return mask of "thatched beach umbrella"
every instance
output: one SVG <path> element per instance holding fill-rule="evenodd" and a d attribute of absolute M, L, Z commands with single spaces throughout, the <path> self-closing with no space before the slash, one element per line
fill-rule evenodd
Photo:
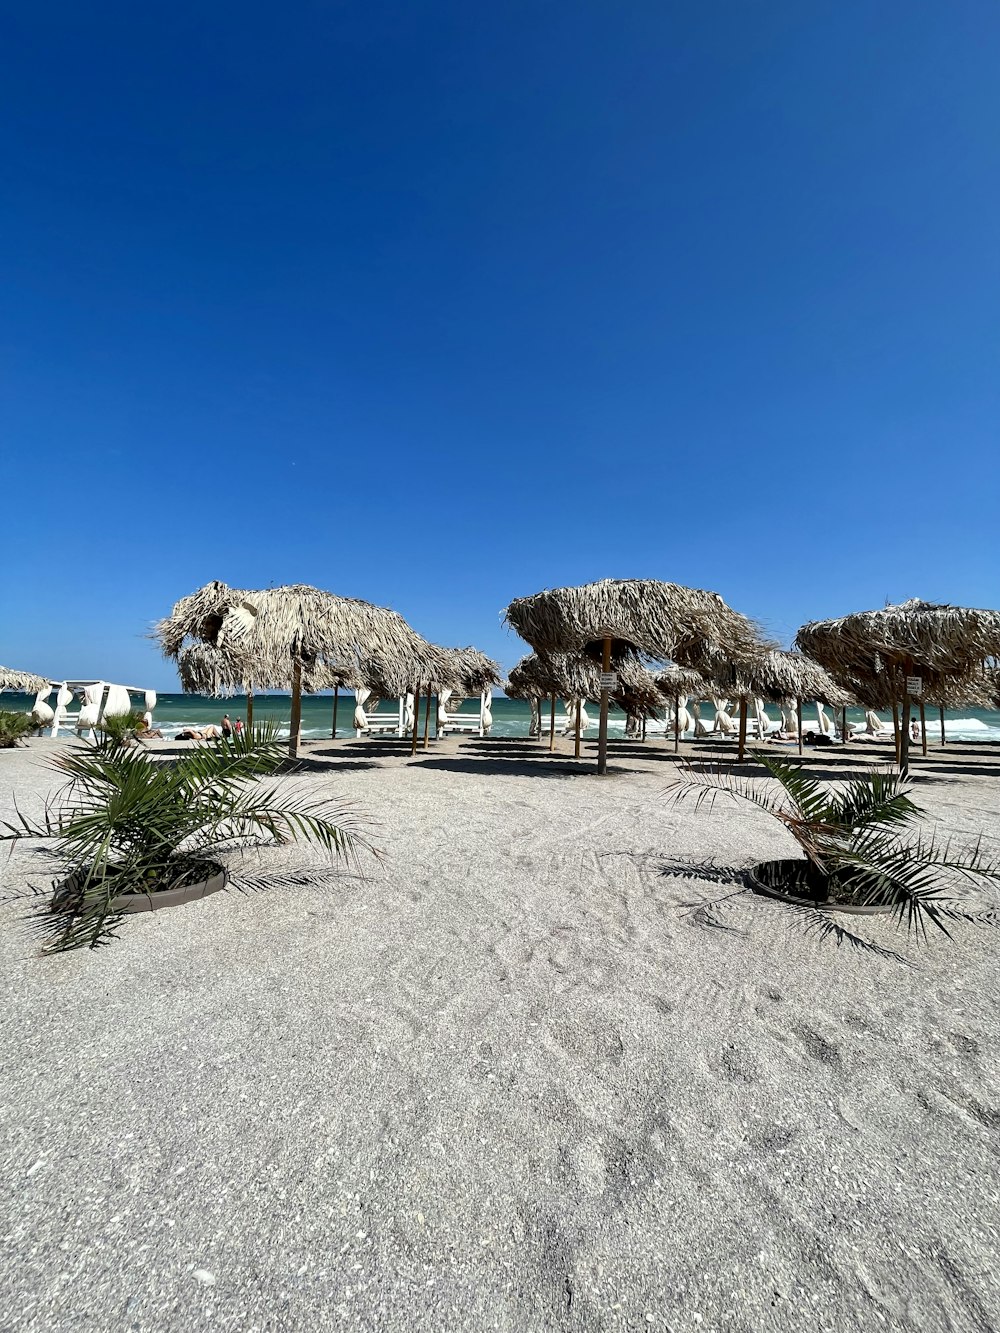
<path fill-rule="evenodd" d="M 541 735 L 541 705 L 544 700 L 550 701 L 549 749 L 555 749 L 555 702 L 557 698 L 565 699 L 568 708 L 571 701 L 577 701 L 576 716 L 577 749 L 579 745 L 583 705 L 587 699 L 600 698 L 600 678 L 596 663 L 579 653 L 558 653 L 553 654 L 529 654 L 522 658 L 511 671 L 504 688 L 509 697 L 529 700 L 532 704 L 532 721 L 531 734 L 534 734 L 535 713 L 537 708 L 538 734 Z"/>
<path fill-rule="evenodd" d="M 731 665 L 715 679 L 716 688 L 740 700 L 739 759 L 744 757 L 747 710 L 749 700 L 761 700 L 780 704 L 788 700 L 794 701 L 800 754 L 802 746 L 802 703 L 806 698 L 843 711 L 855 702 L 854 696 L 838 684 L 823 667 L 804 654 L 768 647 Z M 846 726 L 842 717 L 842 729 L 846 739 Z"/>
<path fill-rule="evenodd" d="M 909 753 L 909 718 L 912 699 L 939 692 L 946 695 L 951 684 L 981 675 L 984 661 L 1000 656 L 1000 612 L 928 603 L 915 598 L 900 604 L 808 624 L 799 629 L 795 644 L 823 665 L 838 682 L 857 691 L 866 702 L 890 696 L 894 705 L 902 702 L 902 723 L 898 733 L 900 770 L 906 773 Z"/>
<path fill-rule="evenodd" d="M 472 694 L 479 695 L 500 682 L 501 672 L 498 664 L 474 647 L 448 648 L 420 639 L 420 646 L 403 659 L 387 660 L 383 654 L 371 654 L 360 662 L 359 670 L 363 683 L 379 698 L 403 698 L 413 691 L 415 714 L 412 749 L 415 750 L 419 730 L 416 717 L 421 691 L 425 693 L 424 749 L 428 741 L 431 695 L 455 694 L 461 697 Z"/>
<path fill-rule="evenodd" d="M 29 672 L 21 671 L 0 666 L 0 692 L 6 691 L 36 695 L 47 687 L 50 683 L 47 679 Z"/>
<path fill-rule="evenodd" d="M 438 728 L 448 723 L 450 717 L 460 711 L 461 701 L 468 697 L 479 698 L 483 710 L 481 718 L 486 733 L 492 728 L 491 698 L 493 688 L 500 684 L 502 674 L 499 664 L 473 646 L 443 650 L 447 653 L 446 677 L 433 682 L 438 702 Z M 427 727 L 425 717 L 425 745 Z"/>
<path fill-rule="evenodd" d="M 429 645 L 396 612 L 356 599 L 339 597 L 308 585 L 295 585 L 263 590 L 237 590 L 215 581 L 176 603 L 170 617 L 158 623 L 155 632 L 165 656 L 177 660 L 189 641 L 213 647 L 230 660 L 231 680 L 268 682 L 256 687 L 292 689 L 289 753 L 297 756 L 304 672 L 326 669 L 354 674 L 366 658 L 377 656 L 392 670 L 410 669 L 412 679 L 421 677 L 418 664 Z M 219 666 L 217 679 L 226 678 Z M 252 673 L 246 664 L 249 658 L 253 662 Z"/>
<path fill-rule="evenodd" d="M 554 743 L 554 700 L 576 701 L 576 748 L 579 753 L 581 707 L 585 701 L 602 698 L 602 678 L 598 665 L 592 658 L 578 653 L 528 654 L 512 669 L 504 688 L 509 697 L 540 701 L 546 699 L 552 701 L 552 721 L 550 727 L 550 749 Z M 623 657 L 617 665 L 616 682 L 609 699 L 625 712 L 627 720 L 656 716 L 666 700 L 652 673 L 634 655 Z"/>
<path fill-rule="evenodd" d="M 722 654 L 731 661 L 753 650 L 758 639 L 752 622 L 727 606 L 718 594 L 654 580 L 604 580 L 586 585 L 546 590 L 511 602 L 505 614 L 506 622 L 537 651 L 547 653 L 582 652 L 601 661 L 605 681 L 602 689 L 598 773 L 607 772 L 607 709 L 613 682 L 609 679 L 613 664 L 635 654 L 658 663 L 675 662 L 701 670 L 702 663 Z"/>
<path fill-rule="evenodd" d="M 672 664 L 655 675 L 655 682 L 659 690 L 672 705 L 674 732 L 674 753 L 679 751 L 681 730 L 687 729 L 681 727 L 681 698 L 687 699 L 694 695 L 700 697 L 706 696 L 711 688 L 701 673 L 691 668 Z"/>
<path fill-rule="evenodd" d="M 964 708 L 995 709 L 1000 708 L 1000 669 L 988 665 L 968 676 L 952 679 L 946 683 L 932 682 L 922 694 L 919 701 L 921 728 L 922 752 L 927 755 L 926 704 L 938 709 L 941 747 L 946 746 L 945 711 Z"/>

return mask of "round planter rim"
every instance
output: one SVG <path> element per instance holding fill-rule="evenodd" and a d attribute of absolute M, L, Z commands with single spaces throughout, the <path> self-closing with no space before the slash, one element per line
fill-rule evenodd
<path fill-rule="evenodd" d="M 756 872 L 765 866 L 792 865 L 807 865 L 805 858 L 780 858 L 775 860 L 757 863 L 747 869 L 747 874 L 755 891 L 774 900 L 809 907 L 826 912 L 836 912 L 853 915 L 882 915 L 896 911 L 896 904 L 882 904 L 878 905 L 825 902 L 818 902 L 813 899 L 787 893 L 765 882 Z"/>

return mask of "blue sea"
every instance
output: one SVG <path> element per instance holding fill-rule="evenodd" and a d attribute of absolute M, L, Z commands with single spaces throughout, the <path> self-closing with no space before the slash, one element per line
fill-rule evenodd
<path fill-rule="evenodd" d="M 234 720 L 246 717 L 246 699 L 242 695 L 222 700 L 182 694 L 159 694 L 153 722 L 169 738 L 185 727 L 219 723 L 225 712 Z M 978 742 L 1000 742 L 1000 710 L 965 709 L 945 712 L 947 741 Z M 333 694 L 303 696 L 302 715 L 302 734 L 305 739 L 330 738 L 333 727 Z M 527 736 L 530 714 L 528 703 L 499 696 L 493 700 L 493 736 Z M 254 696 L 254 722 L 270 719 L 287 733 L 290 715 L 290 698 L 286 693 Z M 347 692 L 339 695 L 337 733 L 341 737 L 353 736 L 354 694 Z M 0 707 L 15 711 L 30 711 L 35 697 L 10 692 L 0 695 Z M 933 742 L 939 738 L 938 712 L 935 708 L 927 713 L 928 737 Z M 625 715 L 613 707 L 610 716 L 610 731 L 624 733 Z M 816 706 L 805 704 L 802 712 L 805 729 L 815 724 Z M 864 728 L 864 710 L 848 709 L 848 720 Z M 591 722 L 590 735 L 596 734 L 597 705 L 587 705 Z M 710 727 L 714 713 L 709 705 L 702 705 L 702 718 Z M 767 713 L 774 722 L 781 720 L 778 708 L 768 705 Z M 647 734 L 656 734 L 656 724 L 647 724 Z M 879 715 L 891 727 L 891 716 L 884 712 Z M 561 702 L 557 708 L 557 719 L 564 714 Z M 466 701 L 463 710 L 472 710 L 472 701 Z M 435 709 L 432 704 L 432 735 Z"/>

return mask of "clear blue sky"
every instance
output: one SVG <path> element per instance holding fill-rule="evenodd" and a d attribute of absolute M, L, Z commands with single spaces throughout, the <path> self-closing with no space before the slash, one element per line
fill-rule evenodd
<path fill-rule="evenodd" d="M 395 607 L 432 640 L 476 644 L 511 664 L 522 649 L 498 624 L 511 596 L 610 575 L 656 577 L 710 588 L 787 640 L 801 621 L 913 596 L 997 606 L 1000 389 L 1000 7 L 992 0 L 931 5 L 853 0 L 716 3 L 298 3 L 56 3 L 5 7 L 0 88 L 2 199 L 0 661 L 32 669 L 171 686 L 176 678 L 142 634 L 176 599 L 213 577 L 249 587 L 300 580 Z"/>

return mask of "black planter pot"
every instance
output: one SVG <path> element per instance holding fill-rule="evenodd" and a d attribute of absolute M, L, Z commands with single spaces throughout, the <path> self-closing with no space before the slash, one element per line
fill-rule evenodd
<path fill-rule="evenodd" d="M 861 905 L 821 898 L 817 890 L 822 887 L 822 877 L 810 861 L 800 858 L 793 858 L 760 863 L 750 868 L 747 875 L 754 891 L 773 899 L 816 908 L 821 910 L 856 915 L 878 915 L 895 911 L 895 904 Z"/>

